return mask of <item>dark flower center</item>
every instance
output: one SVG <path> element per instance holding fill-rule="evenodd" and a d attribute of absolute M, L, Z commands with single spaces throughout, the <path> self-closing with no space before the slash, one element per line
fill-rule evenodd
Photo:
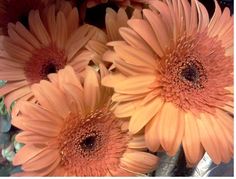
<path fill-rule="evenodd" d="M 36 51 L 35 52 L 30 59 L 25 65 L 25 73 L 28 81 L 32 83 L 36 83 L 43 79 L 47 80 L 48 79 L 48 75 L 52 73 L 56 73 L 59 70 L 63 68 L 66 64 L 66 57 L 64 51 L 59 50 L 56 48 L 52 46 L 51 46 L 40 49 L 39 49 Z"/>
<path fill-rule="evenodd" d="M 81 146 L 82 150 L 87 151 L 93 151 L 96 147 L 96 146 L 99 142 L 100 137 L 97 135 L 97 134 L 94 133 L 90 134 L 91 135 L 85 137 L 80 143 L 80 148 Z"/>
<path fill-rule="evenodd" d="M 44 77 L 45 75 L 45 79 L 46 78 L 48 74 L 55 73 L 58 71 L 58 70 L 55 64 L 54 63 L 51 63 L 47 64 L 44 68 L 43 66 L 42 73 Z M 49 60 L 52 61 L 54 60 Z"/>
<path fill-rule="evenodd" d="M 190 65 L 188 66 L 182 70 L 181 75 L 182 77 L 191 82 L 196 82 L 199 77 L 199 73 L 195 66 L 190 66 Z"/>

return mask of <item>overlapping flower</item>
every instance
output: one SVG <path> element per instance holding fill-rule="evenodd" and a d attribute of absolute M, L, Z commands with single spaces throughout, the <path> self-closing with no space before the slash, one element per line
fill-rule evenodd
<path fill-rule="evenodd" d="M 87 0 L 83 1 L 69 0 L 36 0 L 17 1 L 13 0 L 2 0 L 0 4 L 0 80 L 6 81 L 5 85 L 0 88 L 0 96 L 4 96 L 4 102 L 9 112 L 11 105 L 15 102 L 12 112 L 12 124 L 16 127 L 14 133 L 18 133 L 13 139 L 23 144 L 22 148 L 14 153 L 13 165 L 20 166 L 22 171 L 14 175 L 19 176 L 138 176 L 147 174 L 157 168 L 158 158 L 153 153 L 163 149 L 169 156 L 174 156 L 182 144 L 187 162 L 190 167 L 196 165 L 206 151 L 215 164 L 228 163 L 233 158 L 233 125 L 234 107 L 233 100 L 234 96 L 233 75 L 233 19 L 228 8 L 221 10 L 216 0 L 213 17 L 209 17 L 207 9 L 197 0 L 140 0 L 121 1 L 111 0 L 107 1 Z M 100 19 L 93 19 L 105 21 L 105 26 L 96 27 L 89 21 L 87 12 L 101 5 L 105 7 L 105 15 Z M 110 4 L 114 4 L 117 8 L 113 10 Z"/>

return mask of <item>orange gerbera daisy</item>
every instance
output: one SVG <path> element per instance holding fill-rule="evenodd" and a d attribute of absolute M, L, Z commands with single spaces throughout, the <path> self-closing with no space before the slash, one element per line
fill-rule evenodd
<path fill-rule="evenodd" d="M 56 74 L 49 75 L 49 79 L 52 79 L 52 83 L 44 80 L 32 87 L 32 91 L 41 105 L 42 106 L 25 101 L 21 101 L 16 104 L 19 111 L 18 115 L 12 119 L 12 124 L 24 131 L 16 136 L 16 140 L 25 144 L 16 155 L 13 160 L 13 165 L 21 165 L 23 172 L 15 175 L 19 176 L 130 176 L 142 174 L 149 172 L 155 169 L 159 159 L 155 155 L 145 152 L 145 141 L 143 135 L 133 136 L 129 135 L 127 121 L 121 121 L 116 118 L 111 110 L 110 100 L 110 93 L 108 89 L 101 87 L 99 82 L 100 78 L 93 68 L 87 66 L 85 78 L 81 84 L 72 68 L 68 66 Z"/>
<path fill-rule="evenodd" d="M 213 18 L 209 19 L 207 11 L 203 5 L 196 0 L 192 0 L 191 5 L 185 0 L 176 0 L 171 1 L 151 1 L 151 10 L 147 9 L 143 10 L 144 19 L 135 19 L 127 21 L 130 28 L 121 28 L 120 33 L 125 42 L 112 42 L 116 54 L 119 58 L 114 58 L 114 63 L 117 69 L 116 73 L 104 78 L 103 84 L 114 88 L 115 92 L 112 99 L 118 103 L 115 113 L 118 117 L 123 117 L 132 116 L 130 120 L 129 129 L 132 133 L 136 133 L 145 127 L 145 140 L 150 150 L 157 151 L 160 146 L 171 156 L 175 155 L 181 143 L 182 143 L 187 160 L 190 166 L 196 164 L 202 157 L 205 150 L 216 164 L 229 161 L 233 155 L 233 54 L 233 19 L 230 15 L 228 7 L 222 12 L 217 2 L 215 0 L 215 12 Z"/>
<path fill-rule="evenodd" d="M 98 39 L 100 40 L 106 37 L 105 33 L 90 25 L 84 25 L 79 27 L 78 12 L 76 8 L 71 7 L 70 3 L 65 3 L 62 7 L 62 11 L 55 11 L 55 4 L 45 9 L 44 17 L 41 18 L 38 10 L 32 10 L 29 14 L 29 26 L 30 30 L 27 30 L 19 21 L 15 24 L 9 24 L 9 30 L 8 28 L 9 37 L 3 36 L 0 38 L 3 51 L 0 51 L 0 79 L 8 81 L 6 85 L 0 88 L 0 96 L 5 95 L 5 103 L 8 109 L 13 101 L 22 98 L 22 97 L 27 100 L 34 98 L 30 90 L 31 85 L 38 82 L 42 79 L 47 79 L 48 74 L 56 72 L 67 64 L 70 64 L 75 70 L 78 73 L 82 72 L 93 57 L 92 53 L 85 49 L 86 43 L 91 39 Z"/>
<path fill-rule="evenodd" d="M 40 10 L 45 7 L 48 3 L 48 0 L 1 0 L 0 5 L 0 34 L 7 34 L 7 27 L 8 23 L 15 23 L 18 21 L 25 25 L 27 28 L 28 26 L 28 15 L 30 11 L 30 10 L 34 10 L 38 9 Z"/>

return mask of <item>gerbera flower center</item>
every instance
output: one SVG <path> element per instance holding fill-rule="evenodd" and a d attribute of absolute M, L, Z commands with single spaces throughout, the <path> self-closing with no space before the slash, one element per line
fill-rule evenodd
<path fill-rule="evenodd" d="M 90 150 L 94 150 L 96 148 L 96 144 L 97 146 L 100 140 L 101 142 L 101 137 L 99 136 L 95 133 L 92 133 L 90 134 L 84 138 L 80 144 L 81 148 L 85 151 Z"/>
<path fill-rule="evenodd" d="M 85 117 L 79 116 L 69 117 L 65 122 L 65 124 L 58 139 L 59 144 L 59 148 L 61 156 L 61 166 L 67 170 L 70 175 L 85 176 L 102 176 L 106 175 L 109 171 L 109 167 L 113 166 L 118 166 L 119 163 L 119 159 L 125 151 L 128 142 L 127 133 L 121 130 L 121 122 L 116 119 L 112 112 L 110 112 L 107 108 L 103 108 L 93 112 Z"/>
<path fill-rule="evenodd" d="M 43 48 L 40 49 L 37 49 L 29 60 L 25 65 L 25 73 L 28 81 L 32 83 L 34 83 L 38 82 L 43 79 L 47 79 L 47 75 L 51 73 L 56 73 L 56 72 L 64 67 L 66 63 L 66 57 L 64 51 L 60 50 L 55 47 L 51 46 Z"/>
<path fill-rule="evenodd" d="M 186 62 L 179 68 L 180 78 L 184 83 L 190 87 L 197 88 L 203 88 L 203 83 L 207 80 L 207 76 L 206 75 L 203 67 L 201 63 L 194 58 L 189 57 L 185 60 Z"/>
<path fill-rule="evenodd" d="M 177 41 L 176 46 L 172 49 L 168 49 L 166 55 L 160 62 L 160 71 L 162 78 L 157 79 L 159 84 L 163 87 L 156 90 L 162 90 L 161 94 L 166 101 L 173 102 L 184 110 L 189 110 L 191 105 L 191 110 L 205 111 L 207 112 L 214 113 L 214 108 L 208 106 L 223 106 L 225 101 L 230 100 L 222 96 L 228 93 L 225 88 L 233 85 L 233 79 L 231 74 L 233 71 L 232 58 L 224 56 L 225 52 L 223 47 L 221 47 L 221 42 L 216 40 L 215 38 L 208 38 L 206 31 L 201 33 L 198 33 L 191 36 L 183 36 Z"/>
<path fill-rule="evenodd" d="M 187 80 L 191 82 L 195 82 L 198 78 L 199 76 L 198 72 L 194 66 L 188 66 L 182 70 L 181 75 L 183 77 Z"/>

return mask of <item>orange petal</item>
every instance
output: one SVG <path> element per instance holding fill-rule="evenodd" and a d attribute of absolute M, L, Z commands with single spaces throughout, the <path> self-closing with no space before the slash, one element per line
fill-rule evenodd
<path fill-rule="evenodd" d="M 140 19 L 132 19 L 128 21 L 128 25 L 142 37 L 146 42 L 156 53 L 159 57 L 161 57 L 163 56 L 163 52 L 158 42 L 154 32 L 153 31 L 151 27 L 148 23 L 147 21 Z"/>
<path fill-rule="evenodd" d="M 98 80 L 99 80 L 97 74 L 93 68 L 89 67 L 87 67 L 86 70 L 86 76 L 84 80 L 84 99 L 86 106 L 89 110 L 93 111 L 100 100 L 100 88 Z"/>
<path fill-rule="evenodd" d="M 145 141 L 148 148 L 150 150 L 153 152 L 155 152 L 159 149 L 160 145 L 159 135 L 158 137 L 157 133 L 159 120 L 159 117 L 156 117 L 160 114 L 158 112 L 155 117 L 146 125 L 145 130 Z"/>
<path fill-rule="evenodd" d="M 127 78 L 123 75 L 119 73 L 115 73 L 110 75 L 105 76 L 102 80 L 102 85 L 109 87 L 115 87 L 116 84 L 124 80 L 125 79 Z"/>
<path fill-rule="evenodd" d="M 41 153 L 41 152 L 45 150 L 45 148 L 40 148 L 36 147 L 33 145 L 24 145 L 17 153 L 13 159 L 13 165 L 20 165 L 26 162 L 32 158 L 36 156 Z"/>
<path fill-rule="evenodd" d="M 130 46 L 123 46 L 119 45 L 121 46 L 115 46 L 114 49 L 118 56 L 124 60 L 126 62 L 130 64 L 140 66 L 144 68 L 149 68 L 153 69 L 153 74 L 156 67 L 156 59 L 152 56 L 144 51 L 140 51 L 139 49 L 134 48 Z"/>
<path fill-rule="evenodd" d="M 167 102 L 166 102 L 161 110 L 159 114 L 160 121 L 159 124 L 158 133 L 160 140 L 160 142 L 163 148 L 169 155 L 173 156 L 177 151 L 180 144 L 181 143 L 184 131 L 184 121 L 183 117 L 179 108 L 174 104 Z"/>
<path fill-rule="evenodd" d="M 197 123 L 199 131 L 200 137 L 201 142 L 204 148 L 213 161 L 214 163 L 219 164 L 221 161 L 221 157 L 218 145 L 220 145 L 219 144 L 216 137 L 215 133 L 214 133 L 212 125 L 209 122 L 209 117 L 205 114 L 201 114 L 199 119 L 197 119 Z"/>
<path fill-rule="evenodd" d="M 32 86 L 32 91 L 38 100 L 40 104 L 49 110 L 53 112 L 55 112 L 62 116 L 63 118 L 67 116 L 70 112 L 69 107 L 66 101 L 65 100 L 65 96 L 62 91 L 58 89 L 50 83 L 47 81 L 43 80 L 39 83 L 41 84 L 36 84 Z"/>
<path fill-rule="evenodd" d="M 191 165 L 194 165 L 198 163 L 203 156 L 203 148 L 201 144 L 198 127 L 197 124 L 196 120 L 198 120 L 191 112 L 185 114 L 185 130 L 182 143 L 183 143 L 184 152 L 188 161 Z"/>
<path fill-rule="evenodd" d="M 156 169 L 157 166 L 159 161 L 159 158 L 156 156 L 155 155 L 144 152 L 126 152 L 121 160 L 122 162 L 121 166 L 122 164 L 126 165 L 129 170 L 139 173 L 147 173 Z"/>
<path fill-rule="evenodd" d="M 162 20 L 161 16 L 156 14 L 152 11 L 147 9 L 144 9 L 143 12 L 144 16 L 145 16 L 152 27 L 158 40 L 160 43 L 162 49 L 164 50 L 170 46 L 170 38 L 168 34 L 168 29 L 165 24 Z"/>
<path fill-rule="evenodd" d="M 153 75 L 141 75 L 139 76 L 134 76 L 130 77 L 125 80 L 124 80 L 115 86 L 115 91 L 118 93 L 128 94 L 132 94 L 134 95 L 147 93 L 151 91 L 150 87 L 148 86 L 154 82 L 156 77 Z"/>
<path fill-rule="evenodd" d="M 51 165 L 53 165 L 53 163 L 57 161 L 58 158 L 60 158 L 60 156 L 57 150 L 45 149 L 40 153 L 29 160 L 27 162 L 23 163 L 22 168 L 25 171 L 33 171 L 42 169 Z"/>
<path fill-rule="evenodd" d="M 152 55 L 154 54 L 154 52 L 151 48 L 137 33 L 132 29 L 124 27 L 123 27 L 119 29 L 119 32 L 120 34 L 127 43 L 133 47 L 147 52 L 148 53 Z"/>
<path fill-rule="evenodd" d="M 155 115 L 156 115 L 161 108 L 163 104 L 163 100 L 159 98 L 157 98 L 142 106 L 138 107 L 132 116 L 130 120 L 129 128 L 130 132 L 134 134 L 141 130 L 153 117 Z"/>

